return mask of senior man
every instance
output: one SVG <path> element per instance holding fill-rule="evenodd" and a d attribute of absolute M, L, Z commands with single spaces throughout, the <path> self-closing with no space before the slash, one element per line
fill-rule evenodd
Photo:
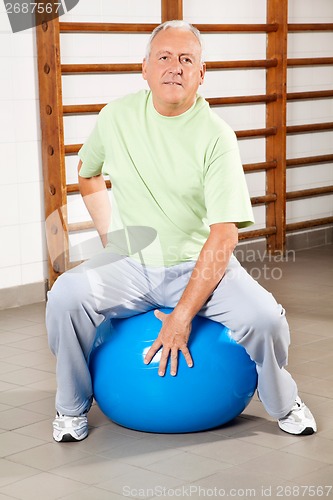
<path fill-rule="evenodd" d="M 235 134 L 227 124 L 209 108 L 208 103 L 196 92 L 204 80 L 205 72 L 200 34 L 196 28 L 183 21 L 171 21 L 158 26 L 151 35 L 141 73 L 151 88 L 111 102 L 101 110 L 94 129 L 79 153 L 80 160 L 78 169 L 80 190 L 105 248 L 102 253 L 59 277 L 49 294 L 47 310 L 47 325 L 50 348 L 57 357 L 57 376 L 56 417 L 53 423 L 53 436 L 56 441 L 79 441 L 88 436 L 87 414 L 94 399 L 88 360 L 96 340 L 96 329 L 105 319 L 125 317 L 152 310 L 161 321 L 161 331 L 144 359 L 147 364 L 161 348 L 159 375 L 164 376 L 169 357 L 171 374 L 176 375 L 179 355 L 183 355 L 189 368 L 194 364 L 187 345 L 193 318 L 198 314 L 224 324 L 256 363 L 258 378 L 258 394 L 267 412 L 277 420 L 281 429 L 292 434 L 311 434 L 316 431 L 316 423 L 310 411 L 299 398 L 296 383 L 286 369 L 290 336 L 284 310 L 267 291 L 249 276 L 232 254 L 238 240 L 238 229 L 253 224 L 253 216 Z M 102 173 L 109 175 L 112 185 L 113 205 L 111 209 Z M 174 309 L 167 315 L 159 311 L 160 306 Z"/>

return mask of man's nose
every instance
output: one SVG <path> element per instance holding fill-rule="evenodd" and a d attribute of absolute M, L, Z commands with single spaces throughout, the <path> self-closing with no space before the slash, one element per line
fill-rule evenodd
<path fill-rule="evenodd" d="M 178 58 L 174 58 L 170 60 L 169 72 L 173 74 L 181 74 L 183 70 L 180 62 Z"/>

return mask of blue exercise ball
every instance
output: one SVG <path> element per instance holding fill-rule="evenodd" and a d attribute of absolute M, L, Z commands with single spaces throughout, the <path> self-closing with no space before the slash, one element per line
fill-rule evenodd
<path fill-rule="evenodd" d="M 257 374 L 255 364 L 250 358 L 243 347 L 233 340 L 228 329 L 222 325 L 197 315 L 192 322 L 192 330 L 188 344 L 194 363 L 192 368 L 188 367 L 181 352 L 179 354 L 178 372 L 176 376 L 171 376 L 169 363 L 164 377 L 158 375 L 160 350 L 148 366 L 143 363 L 145 355 L 160 331 L 162 323 L 155 316 L 152 311 L 124 319 L 118 319 L 102 325 L 103 335 L 106 340 L 93 351 L 90 360 L 90 366 L 95 400 L 104 414 L 121 426 L 141 431 L 161 433 L 183 433 L 200 431 L 220 426 L 238 416 L 249 403 L 256 389 L 257 383 Z M 172 309 L 160 308 L 163 312 L 170 313 Z"/>

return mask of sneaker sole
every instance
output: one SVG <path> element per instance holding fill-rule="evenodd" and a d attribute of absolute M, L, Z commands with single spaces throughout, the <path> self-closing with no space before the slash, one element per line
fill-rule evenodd
<path fill-rule="evenodd" d="M 315 433 L 315 430 L 311 427 L 307 427 L 307 429 L 306 427 L 300 435 L 311 435 Z"/>
<path fill-rule="evenodd" d="M 83 437 L 77 438 L 74 437 L 70 434 L 66 434 L 62 436 L 59 440 L 57 439 L 53 436 L 54 441 L 59 442 L 77 442 L 82 441 L 87 438 L 88 434 L 87 432 L 87 434 L 82 436 Z"/>
<path fill-rule="evenodd" d="M 302 432 L 298 433 L 292 433 L 287 431 L 283 429 L 279 426 L 280 430 L 281 430 L 286 433 L 290 435 L 300 436 L 311 435 L 315 433 L 316 431 L 311 427 L 306 427 Z"/>

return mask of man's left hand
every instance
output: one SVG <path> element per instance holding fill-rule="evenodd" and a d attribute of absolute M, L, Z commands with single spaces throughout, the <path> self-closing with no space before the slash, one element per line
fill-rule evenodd
<path fill-rule="evenodd" d="M 178 366 L 178 352 L 181 351 L 189 367 L 193 367 L 193 361 L 187 345 L 191 330 L 191 323 L 186 324 L 175 317 L 174 312 L 166 314 L 158 310 L 154 311 L 154 313 L 157 318 L 162 322 L 162 327 L 157 338 L 152 345 L 146 355 L 144 360 L 145 364 L 149 364 L 152 359 L 159 349 L 162 349 L 158 373 L 160 376 L 164 376 L 169 358 L 169 355 L 171 359 L 171 368 L 170 373 L 174 376 L 176 375 Z"/>

